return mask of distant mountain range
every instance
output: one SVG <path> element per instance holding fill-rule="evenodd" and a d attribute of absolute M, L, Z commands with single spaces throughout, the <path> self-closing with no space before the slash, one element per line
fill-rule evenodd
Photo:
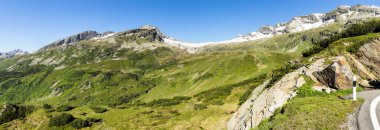
<path fill-rule="evenodd" d="M 320 13 L 316 13 L 308 15 L 294 17 L 290 21 L 282 23 L 278 23 L 274 26 L 268 25 L 263 26 L 259 28 L 256 32 L 252 32 L 248 34 L 244 35 L 239 35 L 238 37 L 228 40 L 216 42 L 193 43 L 185 42 L 181 41 L 166 35 L 160 31 L 157 27 L 146 25 L 139 28 L 117 33 L 110 31 L 105 32 L 101 33 L 94 31 L 85 31 L 68 37 L 63 39 L 58 40 L 43 47 L 38 51 L 46 50 L 46 49 L 63 45 L 67 45 L 78 42 L 84 40 L 99 40 L 104 39 L 122 34 L 126 35 L 139 34 L 139 37 L 151 37 L 155 40 L 166 43 L 171 46 L 174 46 L 183 49 L 187 50 L 189 52 L 193 53 L 203 46 L 219 44 L 238 43 L 261 39 L 284 34 L 293 33 L 320 27 L 334 23 L 340 22 L 341 23 L 351 23 L 362 20 L 368 18 L 380 17 L 380 7 L 376 6 L 356 5 L 354 6 L 340 6 L 333 10 L 327 13 L 322 14 Z M 8 52 L 0 53 L 0 58 L 10 58 L 16 55 L 29 54 L 26 52 L 19 49 L 12 51 Z"/>
<path fill-rule="evenodd" d="M 240 35 L 237 37 L 229 40 L 216 42 L 193 43 L 185 42 L 181 41 L 166 35 L 160 31 L 157 27 L 146 25 L 140 28 L 136 29 L 129 30 L 124 32 L 116 33 L 110 31 L 103 33 L 99 33 L 95 31 L 87 31 L 59 40 L 48 45 L 42 48 L 41 50 L 44 50 L 48 48 L 57 46 L 70 44 L 84 40 L 94 39 L 95 40 L 104 39 L 113 36 L 118 36 L 114 34 L 126 34 L 141 33 L 141 31 L 145 30 L 141 36 L 141 37 L 145 37 L 149 36 L 157 39 L 161 42 L 164 42 L 172 46 L 175 46 L 188 51 L 189 52 L 196 52 L 200 48 L 204 46 L 211 45 L 219 44 L 238 43 L 261 39 L 279 35 L 303 31 L 324 26 L 335 23 L 351 23 L 362 20 L 368 18 L 380 17 L 380 7 L 376 6 L 356 5 L 354 6 L 340 6 L 333 10 L 327 13 L 322 14 L 320 13 L 316 13 L 308 15 L 294 17 L 290 21 L 282 23 L 278 23 L 274 26 L 268 25 L 263 26 L 259 28 L 256 32 L 252 32 L 248 34 L 244 35 Z"/>
<path fill-rule="evenodd" d="M 259 28 L 256 32 L 252 32 L 248 34 L 244 35 L 240 35 L 237 37 L 229 40 L 216 42 L 211 42 L 199 43 L 197 44 L 184 42 L 176 40 L 173 38 L 165 39 L 165 43 L 166 42 L 173 44 L 179 44 L 192 47 L 200 47 L 211 44 L 217 44 L 234 43 L 245 42 L 274 36 L 279 35 L 291 33 L 298 32 L 311 29 L 320 27 L 334 23 L 341 22 L 351 23 L 358 20 L 362 20 L 368 18 L 380 17 L 380 7 L 376 6 L 358 5 L 353 6 L 340 6 L 333 10 L 327 13 L 322 14 L 320 13 L 316 13 L 308 15 L 294 17 L 290 21 L 282 23 L 278 23 L 274 26 L 268 25 L 263 26 Z"/>
<path fill-rule="evenodd" d="M 11 58 L 18 55 L 30 54 L 26 51 L 24 51 L 20 49 L 18 49 L 8 52 L 0 52 L 0 58 Z"/>

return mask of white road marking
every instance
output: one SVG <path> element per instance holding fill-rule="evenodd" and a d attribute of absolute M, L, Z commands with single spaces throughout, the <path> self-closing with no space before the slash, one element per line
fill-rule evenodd
<path fill-rule="evenodd" d="M 380 128 L 377 117 L 376 112 L 376 108 L 380 100 L 380 96 L 377 97 L 371 102 L 370 107 L 370 115 L 371 119 L 374 129 L 375 130 L 380 130 Z"/>

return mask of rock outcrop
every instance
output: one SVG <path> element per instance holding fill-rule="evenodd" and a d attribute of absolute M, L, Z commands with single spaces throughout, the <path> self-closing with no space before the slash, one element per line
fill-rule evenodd
<path fill-rule="evenodd" d="M 153 26 L 146 25 L 136 29 L 134 29 L 123 32 L 118 35 L 121 36 L 133 36 L 135 38 L 143 38 L 149 41 L 150 42 L 163 42 L 166 37 L 163 33 L 162 34 L 158 28 Z"/>
<path fill-rule="evenodd" d="M 78 42 L 85 40 L 93 39 L 94 38 L 99 37 L 103 37 L 113 33 L 114 32 L 108 31 L 104 33 L 99 33 L 95 31 L 85 31 L 74 35 L 57 41 L 47 45 L 41 48 L 39 51 L 47 50 L 47 49 L 63 45 L 66 45 Z"/>
<path fill-rule="evenodd" d="M 375 77 L 380 77 L 380 40 L 378 39 L 366 44 L 359 48 L 358 52 L 356 54 L 356 59 L 357 59 L 367 68 L 368 68 L 370 73 L 374 74 Z"/>
<path fill-rule="evenodd" d="M 313 72 L 313 76 L 321 83 L 332 88 L 340 89 L 344 89 L 351 88 L 353 79 L 351 78 L 354 76 L 350 66 L 347 61 L 343 56 L 338 56 L 340 57 L 336 57 L 336 61 L 335 61 L 324 69 L 320 71 Z"/>
<path fill-rule="evenodd" d="M 305 83 L 304 78 L 300 75 L 302 70 L 303 69 L 299 69 L 295 71 L 287 74 L 272 86 L 266 89 L 264 88 L 267 84 L 267 82 L 260 86 L 252 92 L 252 96 L 240 107 L 238 111 L 234 113 L 228 124 L 228 130 L 247 130 L 256 127 L 260 122 L 266 118 L 268 118 L 273 115 L 274 111 L 278 108 L 283 106 L 288 100 L 296 95 L 296 90 Z"/>

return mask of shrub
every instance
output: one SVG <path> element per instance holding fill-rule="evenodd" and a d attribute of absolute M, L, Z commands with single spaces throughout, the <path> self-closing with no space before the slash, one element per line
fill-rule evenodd
<path fill-rule="evenodd" d="M 53 109 L 46 109 L 45 111 L 46 113 L 50 113 L 56 111 Z"/>
<path fill-rule="evenodd" d="M 195 83 L 202 80 L 206 80 L 215 76 L 213 75 L 215 74 L 209 73 L 208 72 L 200 76 L 195 79 L 194 78 L 194 83 Z"/>
<path fill-rule="evenodd" d="M 66 80 L 70 82 L 75 81 L 81 78 L 85 73 L 83 70 L 73 70 L 69 72 L 68 72 L 66 76 L 65 77 Z"/>
<path fill-rule="evenodd" d="M 145 104 L 147 106 L 168 106 L 177 105 L 184 101 L 190 100 L 191 98 L 192 97 L 178 96 L 176 97 L 175 97 L 171 99 L 162 99 L 154 100 L 150 102 Z"/>
<path fill-rule="evenodd" d="M 180 111 L 179 113 L 178 110 L 169 110 L 169 113 L 176 115 L 180 115 Z"/>
<path fill-rule="evenodd" d="M 140 96 L 142 94 L 135 93 L 137 94 L 133 94 L 124 96 L 118 98 L 118 102 L 119 101 L 122 103 L 126 103 L 130 102 L 134 99 Z"/>
<path fill-rule="evenodd" d="M 69 98 L 68 101 L 72 101 L 77 99 L 77 97 L 75 96 L 73 96 Z"/>
<path fill-rule="evenodd" d="M 31 113 L 34 109 L 34 107 L 32 106 L 19 106 L 12 104 L 7 104 L 1 113 L 0 118 L 0 124 L 2 124 L 11 121 L 15 119 L 23 118 L 27 115 Z"/>
<path fill-rule="evenodd" d="M 85 120 L 91 123 L 98 123 L 102 122 L 102 119 L 100 118 L 90 118 L 90 117 Z"/>
<path fill-rule="evenodd" d="M 85 127 L 89 127 L 90 125 L 89 121 L 80 119 L 77 119 L 73 120 L 70 124 L 73 128 L 80 129 Z"/>
<path fill-rule="evenodd" d="M 317 44 L 313 47 L 302 52 L 303 57 L 307 57 L 320 52 L 324 50 L 326 48 L 332 43 L 339 40 L 340 39 L 344 38 L 357 36 L 364 35 L 370 33 L 375 33 L 380 32 L 380 20 L 369 20 L 371 21 L 367 21 L 359 23 L 352 24 L 346 29 L 342 32 L 338 34 L 335 34 L 331 36 L 330 37 L 319 41 L 314 44 Z M 355 52 L 361 45 L 360 43 L 359 45 L 355 45 L 351 46 L 348 50 L 350 52 Z"/>
<path fill-rule="evenodd" d="M 214 99 L 216 100 L 211 100 L 209 103 L 213 105 L 219 105 L 220 106 L 224 104 L 225 103 L 221 100 L 223 99 Z"/>
<path fill-rule="evenodd" d="M 63 106 L 60 106 L 57 108 L 57 112 L 63 112 L 73 110 L 71 109 L 75 108 L 67 105 L 61 105 Z"/>
<path fill-rule="evenodd" d="M 96 113 L 103 113 L 107 111 L 107 109 L 102 107 L 89 107 Z"/>
<path fill-rule="evenodd" d="M 50 119 L 49 124 L 49 126 L 63 126 L 70 123 L 71 122 L 75 119 L 72 115 L 64 113 L 62 114 L 61 114 Z"/>
<path fill-rule="evenodd" d="M 51 109 L 53 107 L 50 105 L 45 103 L 46 104 L 44 104 L 41 106 L 45 109 Z"/>
<path fill-rule="evenodd" d="M 198 111 L 199 110 L 206 109 L 207 107 L 207 105 L 203 104 L 195 104 L 193 109 Z"/>
<path fill-rule="evenodd" d="M 267 87 L 271 87 L 279 80 L 284 76 L 290 72 L 295 70 L 299 68 L 299 67 L 303 65 L 300 65 L 291 63 L 287 63 L 282 67 L 280 67 L 272 71 L 272 76 L 270 77 L 272 77 L 267 86 Z"/>

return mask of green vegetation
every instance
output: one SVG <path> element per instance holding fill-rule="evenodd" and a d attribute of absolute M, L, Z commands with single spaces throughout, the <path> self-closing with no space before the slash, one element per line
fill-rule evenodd
<path fill-rule="evenodd" d="M 89 107 L 96 113 L 103 113 L 107 111 L 107 109 L 102 107 Z"/>
<path fill-rule="evenodd" d="M 290 63 L 285 63 L 284 65 L 273 70 L 271 74 L 271 79 L 268 84 L 267 87 L 271 87 L 272 86 L 279 80 L 284 76 L 289 73 L 297 69 L 303 65 L 299 64 L 293 63 L 288 62 Z"/>
<path fill-rule="evenodd" d="M 347 41 L 348 39 L 351 44 L 346 48 L 346 52 L 347 51 L 351 53 L 356 53 L 359 49 L 359 48 L 365 44 L 370 42 L 374 39 L 379 38 L 379 33 L 372 33 L 370 34 L 361 36 L 353 37 L 345 39 L 342 40 L 342 41 L 347 42 L 349 41 Z"/>
<path fill-rule="evenodd" d="M 269 79 L 269 88 L 286 74 L 300 67 L 306 58 L 302 58 L 301 52 L 317 43 L 326 37 L 333 37 L 342 26 L 335 24 L 324 27 L 302 32 L 282 35 L 247 43 L 205 47 L 200 53 L 190 54 L 182 50 L 167 46 L 161 43 L 146 43 L 150 39 L 138 38 L 124 35 L 108 41 L 104 40 L 97 41 L 89 40 L 70 45 L 65 48 L 53 48 L 49 50 L 28 55 L 0 61 L 0 103 L 19 103 L 27 105 L 31 104 L 39 107 L 21 116 L 6 120 L 0 129 L 79 129 L 87 127 L 91 129 L 166 129 L 170 128 L 183 129 L 214 129 L 223 127 L 236 109 L 250 97 L 253 90 L 265 81 Z M 281 122 L 291 120 L 298 123 L 302 120 L 312 120 L 304 113 L 316 114 L 313 110 L 334 114 L 338 112 L 336 117 L 325 116 L 335 122 L 343 117 L 341 113 L 351 111 L 356 103 L 341 100 L 336 96 L 345 95 L 346 91 L 341 91 L 331 94 L 316 92 L 310 86 L 314 83 L 307 79 L 307 84 L 299 89 L 298 96 L 283 108 L 277 111 L 274 117 L 262 124 L 260 128 L 281 128 Z M 372 38 L 379 37 L 377 32 L 366 35 L 346 38 L 341 37 L 337 40 L 320 42 L 322 46 L 329 45 L 318 53 L 339 54 L 339 50 L 354 52 L 363 44 Z M 151 46 L 151 49 L 124 48 L 122 47 L 141 45 Z M 350 42 L 349 46 L 340 46 L 341 42 Z M 343 109 L 334 108 L 328 112 L 330 106 L 339 107 L 346 107 Z M 314 127 L 328 129 L 336 127 L 327 125 L 324 127 Z M 327 122 L 319 117 L 315 121 Z M 313 126 L 319 125 L 308 122 L 304 123 Z M 38 63 L 49 63 L 49 65 L 38 65 Z M 305 116 L 301 118 L 293 114 L 299 114 Z M 288 128 L 300 129 L 292 125 Z M 11 66 L 12 70 L 5 70 Z M 317 102 L 319 97 L 322 103 Z"/>
<path fill-rule="evenodd" d="M 281 109 L 275 112 L 275 116 L 274 116 L 267 120 L 262 122 L 256 129 L 292 129 L 301 129 L 305 128 L 314 129 L 340 129 L 340 125 L 344 123 L 347 119 L 347 115 L 352 112 L 361 105 L 362 101 L 355 102 L 348 100 L 343 100 L 336 97 L 330 96 L 324 97 L 314 97 L 294 98 L 289 102 Z"/>
<path fill-rule="evenodd" d="M 206 109 L 207 107 L 207 105 L 203 104 L 195 104 L 194 106 L 194 110 L 200 111 L 198 110 Z"/>
<path fill-rule="evenodd" d="M 53 107 L 50 105 L 45 103 L 41 106 L 45 109 L 51 109 Z"/>
<path fill-rule="evenodd" d="M 62 105 L 62 106 L 57 107 L 56 111 L 59 112 L 63 112 L 72 110 L 74 107 L 66 105 Z"/>
<path fill-rule="evenodd" d="M 310 79 L 305 76 L 303 76 L 306 81 L 306 83 L 297 90 L 297 97 L 300 98 L 306 97 L 319 96 L 326 96 L 329 95 L 325 92 L 322 92 L 313 90 L 312 86 L 314 85 L 314 82 Z"/>
<path fill-rule="evenodd" d="M 168 106 L 177 105 L 184 101 L 190 100 L 192 98 L 190 97 L 175 97 L 172 99 L 162 99 L 154 100 L 150 102 L 145 104 L 145 106 L 150 106 L 148 107 L 157 106 Z"/>
<path fill-rule="evenodd" d="M 329 38 L 323 39 L 322 40 L 315 43 L 315 46 L 302 52 L 303 57 L 307 57 L 320 52 L 325 49 L 332 43 L 339 40 L 339 39 L 351 37 L 359 36 L 371 33 L 376 33 L 380 32 L 380 20 L 376 20 L 365 21 L 360 23 L 352 24 L 346 29 L 342 32 L 331 36 Z M 350 52 L 356 52 L 358 48 L 366 42 L 362 41 L 358 41 L 351 45 L 350 46 L 348 50 Z"/>
<path fill-rule="evenodd" d="M 0 124 L 3 124 L 10 121 L 17 119 L 26 117 L 29 114 L 34 110 L 34 107 L 32 106 L 20 106 L 12 104 L 6 104 L 4 109 L 3 107 L 1 113 L 0 118 Z"/>
<path fill-rule="evenodd" d="M 78 119 L 74 119 L 76 120 L 73 120 L 70 124 L 73 128 L 80 129 L 85 127 L 89 127 L 90 126 L 90 122 L 86 120 Z"/>
<path fill-rule="evenodd" d="M 49 126 L 53 127 L 54 126 L 64 126 L 68 124 L 74 120 L 75 119 L 72 115 L 64 113 L 59 115 L 58 115 L 50 119 L 49 124 Z"/>
<path fill-rule="evenodd" d="M 339 95 L 343 94 L 347 95 L 350 90 L 344 90 L 332 93 L 333 94 L 327 94 L 323 92 L 319 92 L 315 91 L 311 88 L 314 83 L 310 79 L 306 78 L 306 83 L 297 90 L 297 96 L 289 101 L 286 105 L 281 108 L 276 110 L 273 116 L 261 122 L 259 126 L 255 129 L 261 130 L 270 129 L 278 130 L 276 129 L 302 129 L 306 128 L 311 129 L 340 129 L 340 125 L 347 121 L 347 115 L 351 113 L 362 104 L 363 100 L 356 101 L 348 100 L 344 100 L 338 97 Z"/>

